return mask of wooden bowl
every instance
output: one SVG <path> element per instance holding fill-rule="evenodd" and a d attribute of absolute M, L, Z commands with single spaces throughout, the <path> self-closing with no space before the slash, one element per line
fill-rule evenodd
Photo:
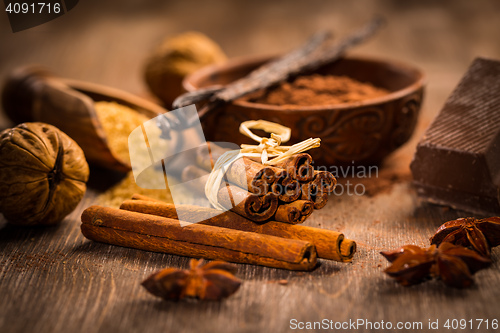
<path fill-rule="evenodd" d="M 89 82 L 67 79 L 58 77 L 43 67 L 29 65 L 16 68 L 6 78 L 2 92 L 2 105 L 5 113 L 14 123 L 31 122 L 44 122 L 55 126 L 72 138 L 83 150 L 88 161 L 106 168 L 122 172 L 127 172 L 131 170 L 130 162 L 122 159 L 113 152 L 109 146 L 107 137 L 95 110 L 94 103 L 100 101 L 112 101 L 130 108 L 150 118 L 155 117 L 166 112 L 162 107 L 127 92 L 113 88 Z"/>
<path fill-rule="evenodd" d="M 358 102 L 330 105 L 304 107 L 300 106 L 288 107 L 249 102 L 242 98 L 216 110 L 205 118 L 202 124 L 206 139 L 213 141 L 225 141 L 240 144 L 253 142 L 238 132 L 241 121 L 262 119 L 284 124 L 292 129 L 291 144 L 312 137 L 322 138 L 321 147 L 310 151 L 316 166 L 322 165 L 326 166 L 356 164 L 378 164 L 385 157 L 408 140 L 414 131 L 423 96 L 424 76 L 421 71 L 409 65 L 397 62 L 367 58 L 347 57 L 318 69 L 316 73 L 324 74 L 343 75 L 387 89 L 391 92 L 384 96 Z M 250 57 L 231 60 L 224 64 L 208 66 L 186 77 L 183 83 L 184 88 L 189 92 L 200 88 L 219 84 L 224 85 L 244 76 L 254 69 L 273 58 L 267 57 Z"/>

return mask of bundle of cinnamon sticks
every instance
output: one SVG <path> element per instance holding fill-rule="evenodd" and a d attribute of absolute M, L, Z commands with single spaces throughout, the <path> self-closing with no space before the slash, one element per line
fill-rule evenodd
<path fill-rule="evenodd" d="M 219 203 L 225 208 L 255 222 L 260 222 L 272 220 L 294 224 L 303 223 L 312 213 L 314 209 L 321 209 L 326 205 L 329 193 L 333 192 L 336 184 L 336 178 L 328 171 L 315 171 L 312 166 L 312 157 L 306 153 L 296 154 L 284 161 L 274 166 L 265 165 L 245 157 L 240 158 L 229 167 L 225 175 L 227 182 L 223 182 L 217 195 Z M 184 169 L 181 177 L 184 182 L 196 178 L 197 182 L 190 181 L 193 190 L 204 191 L 209 172 L 211 171 L 217 159 L 228 150 L 208 141 L 208 149 L 202 147 L 197 152 L 196 165 L 189 165 Z M 240 175 L 242 171 L 246 175 Z"/>
<path fill-rule="evenodd" d="M 278 165 L 268 166 L 244 157 L 231 164 L 217 194 L 218 202 L 228 211 L 189 205 L 176 205 L 158 201 L 139 195 L 134 195 L 131 200 L 124 201 L 119 209 L 96 206 L 91 206 L 83 212 L 81 229 L 84 236 L 92 240 L 115 245 L 191 257 L 220 260 L 294 270 L 311 270 L 317 265 L 317 257 L 342 262 L 350 262 L 356 250 L 356 243 L 339 232 L 299 225 L 316 209 L 324 207 L 336 184 L 336 179 L 329 172 L 313 171 L 310 155 L 302 153 L 294 155 Z M 187 166 L 182 173 L 183 180 L 192 185 L 195 190 L 204 191 L 208 173 L 225 150 L 214 144 L 209 144 L 210 149 L 201 149 L 197 152 L 196 165 Z"/>

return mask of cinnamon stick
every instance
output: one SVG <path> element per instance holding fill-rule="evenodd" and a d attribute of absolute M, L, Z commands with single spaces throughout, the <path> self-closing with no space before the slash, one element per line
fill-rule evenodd
<path fill-rule="evenodd" d="M 325 191 L 321 191 L 320 187 L 318 186 L 317 182 L 312 181 L 301 185 L 301 199 L 304 200 L 312 201 L 315 209 L 319 209 L 323 208 L 326 204 L 328 200 L 328 193 Z"/>
<path fill-rule="evenodd" d="M 230 211 L 221 213 L 213 209 L 189 205 L 177 205 L 156 201 L 132 200 L 125 200 L 120 207 L 122 209 L 177 219 L 178 214 L 189 220 L 188 222 L 201 221 L 197 224 L 202 224 L 251 232 L 285 238 L 301 240 L 310 242 L 315 245 L 318 257 L 343 262 L 351 261 L 356 249 L 355 242 L 351 240 L 345 239 L 343 234 L 335 231 L 299 225 L 290 224 L 272 221 L 261 224 L 255 223 L 241 216 Z"/>
<path fill-rule="evenodd" d="M 288 173 L 295 179 L 301 182 L 308 182 L 312 180 L 314 171 L 312 165 L 312 159 L 310 155 L 306 153 L 300 153 L 290 157 L 286 160 L 282 162 L 275 165 L 276 167 L 284 169 Z"/>
<path fill-rule="evenodd" d="M 343 262 L 347 262 L 351 261 L 357 248 L 356 244 L 353 240 L 347 239 L 345 239 L 341 242 L 340 247 L 340 255 L 342 259 Z"/>
<path fill-rule="evenodd" d="M 297 200 L 291 203 L 283 204 L 279 205 L 277 210 L 275 216 L 276 221 L 294 224 L 299 224 L 304 222 L 312 213 L 314 209 L 314 205 L 313 202 L 305 200 Z"/>
<path fill-rule="evenodd" d="M 320 192 L 325 192 L 329 193 L 333 192 L 337 183 L 337 181 L 333 174 L 327 171 L 321 171 L 315 170 L 314 172 L 313 181 L 319 189 Z"/>
<path fill-rule="evenodd" d="M 271 184 L 275 181 L 275 172 L 273 168 L 268 166 L 265 166 L 246 157 L 242 157 L 231 164 L 226 173 L 227 180 L 240 187 L 246 189 L 250 192 L 259 195 L 263 195 L 269 192 Z M 228 150 L 217 145 L 211 142 L 207 142 L 209 149 L 200 148 L 197 152 L 197 164 L 206 171 L 211 171 L 218 158 Z M 241 176 L 244 172 L 246 177 Z"/>
<path fill-rule="evenodd" d="M 256 222 L 262 222 L 268 220 L 276 213 L 278 206 L 278 197 L 273 193 L 268 193 L 261 196 L 253 195 L 237 186 L 223 183 L 218 193 L 218 201 L 223 207 L 249 219 Z"/>
<path fill-rule="evenodd" d="M 278 195 L 270 193 L 260 196 L 254 195 L 235 185 L 223 182 L 218 193 L 218 200 L 221 205 L 227 209 L 235 212 L 253 221 L 260 222 L 270 219 L 275 213 L 278 207 Z M 190 165 L 183 170 L 182 176 L 182 180 L 190 179 L 190 184 L 192 189 L 200 193 L 205 194 L 205 186 L 208 176 L 205 171 L 196 166 Z"/>
<path fill-rule="evenodd" d="M 248 158 L 243 157 L 232 164 L 228 169 L 225 175 L 227 180 L 232 183 L 257 195 L 263 195 L 269 192 L 275 193 L 282 202 L 291 202 L 297 200 L 300 196 L 300 184 L 285 169 L 269 166 L 265 166 Z M 228 150 L 208 141 L 209 150 L 203 149 L 199 149 L 197 153 L 197 164 L 205 170 L 211 171 L 215 163 L 220 156 Z M 201 170 L 196 171 L 194 167 L 187 167 L 183 173 L 198 174 L 204 174 Z M 246 172 L 246 177 L 242 177 L 241 172 Z"/>
<path fill-rule="evenodd" d="M 289 174 L 286 170 L 272 167 L 274 168 L 276 177 L 275 180 L 271 186 L 271 192 L 277 195 L 279 200 L 283 202 L 288 203 L 292 202 L 296 200 L 301 196 L 301 192 L 300 183 Z"/>
<path fill-rule="evenodd" d="M 169 218 L 107 207 L 91 206 L 82 213 L 82 221 L 81 230 L 85 237 L 92 240 L 120 246 L 129 247 L 148 251 L 161 252 L 190 257 L 223 260 L 232 262 L 261 265 L 271 267 L 293 270 L 312 270 L 316 264 L 316 252 L 314 246 L 309 242 L 235 230 L 200 224 L 193 224 L 181 227 L 180 221 Z"/>

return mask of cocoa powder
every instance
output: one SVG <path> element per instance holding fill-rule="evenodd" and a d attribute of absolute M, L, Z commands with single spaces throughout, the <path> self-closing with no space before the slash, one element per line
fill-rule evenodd
<path fill-rule="evenodd" d="M 346 76 L 323 75 L 313 74 L 314 75 L 299 76 L 290 82 L 283 82 L 277 86 L 257 93 L 250 98 L 251 102 L 283 106 L 306 106 L 329 105 L 361 101 L 378 97 L 388 94 L 388 90 L 377 87 L 369 83 L 361 82 Z"/>

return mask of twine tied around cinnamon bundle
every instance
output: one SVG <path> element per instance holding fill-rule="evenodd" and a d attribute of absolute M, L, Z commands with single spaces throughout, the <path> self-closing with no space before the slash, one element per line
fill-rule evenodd
<path fill-rule="evenodd" d="M 320 146 L 321 138 L 310 138 L 300 142 L 291 146 L 280 146 L 291 139 L 291 129 L 285 126 L 275 123 L 263 120 L 250 120 L 240 124 L 239 131 L 244 135 L 254 140 L 260 144 L 254 145 L 242 144 L 240 150 L 233 150 L 226 152 L 218 158 L 209 176 L 205 186 L 205 194 L 210 203 L 216 208 L 220 210 L 226 210 L 223 206 L 219 204 L 217 196 L 220 185 L 227 170 L 238 158 L 247 157 L 253 159 L 259 159 L 263 165 L 275 165 L 285 160 L 294 155 Z M 271 134 L 269 138 L 263 138 L 253 133 L 250 129 L 259 129 Z"/>

